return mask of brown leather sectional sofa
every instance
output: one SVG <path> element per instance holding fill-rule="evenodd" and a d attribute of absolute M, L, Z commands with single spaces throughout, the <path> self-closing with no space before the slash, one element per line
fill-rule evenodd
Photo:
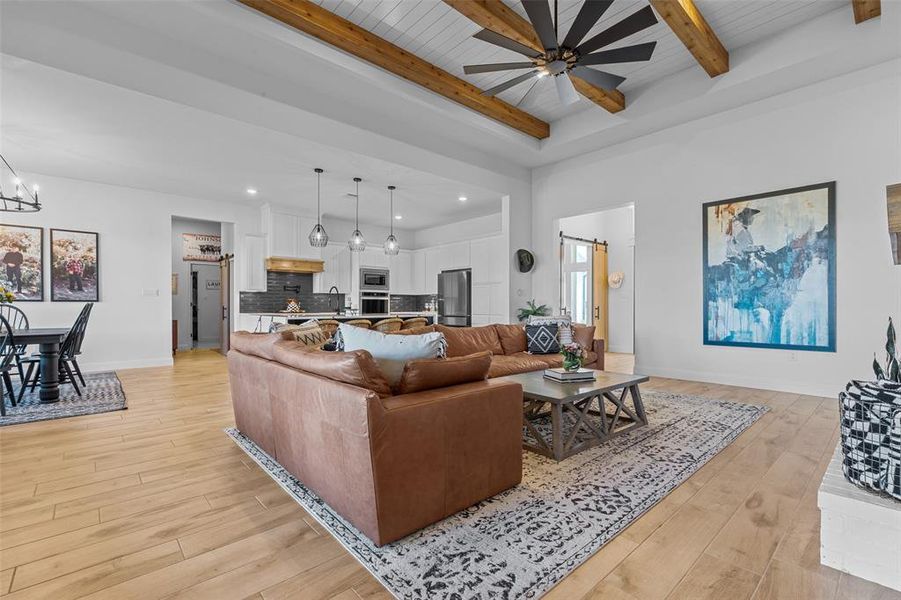
<path fill-rule="evenodd" d="M 419 381 L 415 393 L 394 394 L 369 352 L 320 352 L 277 334 L 234 333 L 228 359 L 231 390 L 237 428 L 377 545 L 392 542 L 518 484 L 522 475 L 522 393 L 520 385 L 491 378 L 561 365 L 560 355 L 529 355 L 522 326 L 506 325 L 450 329 L 439 325 L 401 332 L 405 334 L 443 331 L 448 342 L 448 359 L 491 351 L 489 379 L 429 389 Z M 590 350 L 585 366 L 603 369 L 603 341 L 593 339 L 594 327 L 575 327 L 575 338 Z M 448 369 L 441 369 L 440 385 L 447 384 L 454 361 L 448 361 Z"/>

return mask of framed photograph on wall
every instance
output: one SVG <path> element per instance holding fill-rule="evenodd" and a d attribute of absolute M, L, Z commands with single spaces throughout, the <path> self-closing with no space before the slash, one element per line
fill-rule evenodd
<path fill-rule="evenodd" d="M 835 182 L 819 184 L 702 204 L 703 228 L 704 344 L 833 352 L 836 346 L 835 300 L 836 265 Z"/>
<path fill-rule="evenodd" d="M 44 301 L 43 276 L 43 228 L 17 225 L 0 224 L 0 254 L 3 258 L 3 264 L 0 276 L 4 288 L 15 296 L 15 302 Z"/>
<path fill-rule="evenodd" d="M 221 255 L 221 236 L 209 234 L 189 233 L 183 233 L 183 260 L 191 262 L 219 262 Z"/>
<path fill-rule="evenodd" d="M 51 262 L 51 300 L 55 302 L 99 302 L 99 233 L 56 229 L 50 229 Z"/>

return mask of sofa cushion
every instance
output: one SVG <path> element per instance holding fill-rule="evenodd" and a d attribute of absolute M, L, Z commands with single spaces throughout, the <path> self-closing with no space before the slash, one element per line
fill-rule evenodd
<path fill-rule="evenodd" d="M 274 344 L 286 338 L 280 333 L 253 333 L 245 331 L 238 331 L 231 334 L 231 348 L 243 353 L 268 360 L 274 360 L 273 349 Z"/>
<path fill-rule="evenodd" d="M 525 329 L 527 340 L 527 351 L 532 354 L 555 354 L 560 352 L 560 342 L 558 336 L 558 324 L 550 323 L 534 325 L 527 325 Z"/>
<path fill-rule="evenodd" d="M 447 357 L 454 357 L 464 356 L 483 351 L 489 351 L 495 355 L 503 355 L 504 351 L 501 345 L 496 328 L 492 325 L 477 327 L 464 327 L 458 328 L 445 326 L 440 324 L 435 326 L 435 330 L 443 334 L 447 341 Z"/>
<path fill-rule="evenodd" d="M 486 379 L 491 363 L 491 353 L 485 351 L 466 356 L 441 359 L 422 359 L 412 360 L 406 363 L 399 383 L 396 389 L 397 394 L 404 394 L 467 383 Z"/>
<path fill-rule="evenodd" d="M 525 352 L 527 349 L 527 341 L 524 326 L 517 324 L 496 324 L 494 326 L 497 332 L 504 354 L 509 355 L 519 352 Z"/>
<path fill-rule="evenodd" d="M 399 383 L 406 362 L 415 359 L 446 357 L 446 342 L 443 334 L 438 332 L 426 333 L 419 335 L 401 335 L 389 334 L 344 324 L 340 324 L 336 335 L 339 341 L 339 348 L 345 351 L 360 350 L 367 350 L 377 362 L 389 384 L 393 387 Z"/>
<path fill-rule="evenodd" d="M 593 350 L 593 346 L 595 330 L 595 326 L 591 325 L 573 324 L 572 330 L 573 332 L 573 341 L 579 344 L 584 350 L 589 351 Z"/>
<path fill-rule="evenodd" d="M 489 378 L 497 377 L 540 370 L 547 368 L 545 363 L 537 357 L 524 353 L 519 353 L 511 356 L 501 355 L 492 356 L 491 362 L 491 366 L 488 373 Z"/>
<path fill-rule="evenodd" d="M 345 352 L 322 352 L 293 340 L 281 340 L 273 345 L 274 359 L 287 366 L 336 381 L 371 390 L 383 398 L 391 396 L 391 387 L 371 354 L 364 350 Z"/>
<path fill-rule="evenodd" d="M 541 362 L 544 368 L 554 368 L 562 366 L 563 359 L 562 355 L 558 353 L 552 354 L 534 354 L 526 352 L 521 353 L 517 353 L 511 356 L 520 358 L 524 358 L 528 357 Z"/>

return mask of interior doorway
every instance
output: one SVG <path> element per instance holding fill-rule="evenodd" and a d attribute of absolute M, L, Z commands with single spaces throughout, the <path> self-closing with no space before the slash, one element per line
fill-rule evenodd
<path fill-rule="evenodd" d="M 560 310 L 571 316 L 574 322 L 594 324 L 596 338 L 605 340 L 607 351 L 621 356 L 611 356 L 608 363 L 622 365 L 621 371 L 634 362 L 634 226 L 634 208 L 632 204 L 621 207 L 560 219 L 559 237 L 560 241 Z"/>
<path fill-rule="evenodd" d="M 173 351 L 191 350 L 197 348 L 221 349 L 223 308 L 222 301 L 220 261 L 222 257 L 223 223 L 178 217 L 173 217 L 171 257 L 172 269 L 172 311 Z"/>

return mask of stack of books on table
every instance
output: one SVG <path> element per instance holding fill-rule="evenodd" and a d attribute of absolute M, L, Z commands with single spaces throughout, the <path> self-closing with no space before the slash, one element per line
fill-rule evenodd
<path fill-rule="evenodd" d="M 553 368 L 544 370 L 544 377 L 551 380 L 562 383 L 583 382 L 595 381 L 596 378 L 594 370 L 581 368 L 576 371 L 566 371 L 561 368 Z"/>

